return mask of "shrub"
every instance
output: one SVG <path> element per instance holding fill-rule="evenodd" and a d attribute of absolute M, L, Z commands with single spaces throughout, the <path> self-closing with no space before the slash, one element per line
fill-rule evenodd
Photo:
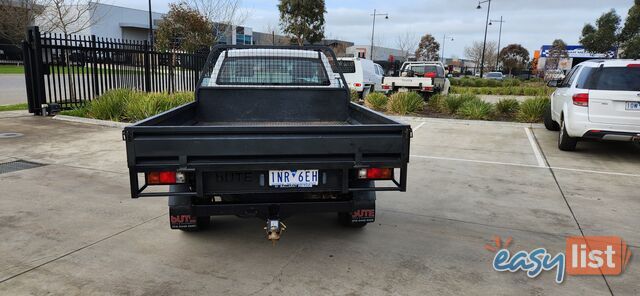
<path fill-rule="evenodd" d="M 105 120 L 119 121 L 123 116 L 127 102 L 134 91 L 127 89 L 114 89 L 106 92 L 86 106 L 88 116 L 93 118 Z"/>
<path fill-rule="evenodd" d="M 359 102 L 360 98 L 358 92 L 356 90 L 350 89 L 350 100 L 353 102 Z"/>
<path fill-rule="evenodd" d="M 415 112 L 423 110 L 424 106 L 424 100 L 421 95 L 414 92 L 401 92 L 393 94 L 389 99 L 387 106 L 387 110 L 397 114 L 404 115 Z"/>
<path fill-rule="evenodd" d="M 491 119 L 493 111 L 493 107 L 492 104 L 488 103 L 476 98 L 477 99 L 471 99 L 464 102 L 460 107 L 456 113 L 466 119 L 487 120 Z"/>
<path fill-rule="evenodd" d="M 427 107 L 432 111 L 437 112 L 446 112 L 446 108 L 444 104 L 446 104 L 444 102 L 448 96 L 447 96 L 440 94 L 436 94 L 431 97 L 427 103 Z"/>
<path fill-rule="evenodd" d="M 474 85 L 472 86 L 478 87 L 482 87 L 486 86 L 486 80 L 484 79 L 474 79 Z"/>
<path fill-rule="evenodd" d="M 498 80 L 494 80 L 492 79 L 490 80 L 486 80 L 486 86 L 489 87 L 495 87 L 500 86 L 500 82 Z"/>
<path fill-rule="evenodd" d="M 378 92 L 374 92 L 369 94 L 368 94 L 365 99 L 365 104 L 366 106 L 379 111 L 384 111 L 388 102 L 388 98 L 385 94 Z"/>
<path fill-rule="evenodd" d="M 500 99 L 495 105 L 495 109 L 499 114 L 504 115 L 509 115 L 513 114 L 519 110 L 519 102 L 515 99 Z"/>
<path fill-rule="evenodd" d="M 545 110 L 550 103 L 549 97 L 544 96 L 538 96 L 540 97 L 531 98 L 526 100 L 520 104 L 520 108 L 516 116 L 516 119 L 521 122 L 539 122 L 542 120 Z"/>
<path fill-rule="evenodd" d="M 476 95 L 466 93 L 458 96 L 447 96 L 444 100 L 444 106 L 447 112 L 451 114 L 455 114 L 463 103 L 470 100 L 478 99 Z"/>

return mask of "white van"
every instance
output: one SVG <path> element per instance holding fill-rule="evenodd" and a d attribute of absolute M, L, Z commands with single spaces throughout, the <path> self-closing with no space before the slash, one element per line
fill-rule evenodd
<path fill-rule="evenodd" d="M 382 86 L 382 79 L 384 75 L 384 71 L 381 66 L 367 59 L 348 57 L 338 58 L 338 64 L 342 71 L 349 88 L 357 91 L 361 98 L 363 98 L 372 91 L 383 91 Z"/>

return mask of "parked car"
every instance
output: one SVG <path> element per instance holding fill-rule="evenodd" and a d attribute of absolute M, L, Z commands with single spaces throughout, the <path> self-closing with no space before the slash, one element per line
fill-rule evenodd
<path fill-rule="evenodd" d="M 335 54 L 327 47 L 260 47 L 220 45 L 213 48 L 206 63 L 196 92 L 195 101 L 124 128 L 132 198 L 155 196 L 168 196 L 171 229 L 198 230 L 210 224 L 210 215 L 236 215 L 242 217 L 257 217 L 266 221 L 267 237 L 272 240 L 279 239 L 282 228 L 281 221 L 296 213 L 323 212 L 338 212 L 339 222 L 352 227 L 361 227 L 375 220 L 376 191 L 405 191 L 407 186 L 407 168 L 412 127 L 351 102 L 349 91 L 338 67 L 332 67 L 329 61 L 336 61 Z M 155 185 L 170 185 L 169 190 L 164 189 Z M 337 74 L 344 83 L 338 83 L 334 78 Z M 149 192 L 149 187 L 159 188 Z"/>
<path fill-rule="evenodd" d="M 497 80 L 503 80 L 504 78 L 504 77 L 503 73 L 499 72 L 490 72 L 486 74 L 485 75 L 484 79 Z"/>
<path fill-rule="evenodd" d="M 559 149 L 567 151 L 575 150 L 577 142 L 581 139 L 612 140 L 619 141 L 640 141 L 640 61 L 634 60 L 594 60 L 581 63 L 574 67 L 562 81 L 556 80 L 549 81 L 548 85 L 557 88 L 551 96 L 551 103 L 544 117 L 545 127 L 550 130 L 559 131 L 558 142 Z"/>
<path fill-rule="evenodd" d="M 449 79 L 445 77 L 444 65 L 440 62 L 416 61 L 418 62 L 404 62 L 401 68 L 400 77 L 384 77 L 382 85 L 384 90 L 395 92 L 400 92 L 415 91 L 422 94 L 425 100 L 434 94 L 441 93 L 447 95 L 451 86 Z"/>
<path fill-rule="evenodd" d="M 379 65 L 370 60 L 361 58 L 344 57 L 342 58 L 338 58 L 338 64 L 350 89 L 357 91 L 360 97 L 363 98 L 372 91 L 383 91 L 382 86 L 382 81 L 384 74 L 383 68 Z"/>

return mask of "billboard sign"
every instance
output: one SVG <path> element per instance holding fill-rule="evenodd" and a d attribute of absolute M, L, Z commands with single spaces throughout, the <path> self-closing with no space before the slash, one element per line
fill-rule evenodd
<path fill-rule="evenodd" d="M 583 46 L 579 45 L 567 45 L 567 51 L 569 58 L 615 58 L 617 54 L 617 49 L 613 48 L 605 54 L 595 53 L 588 52 Z M 543 57 L 548 57 L 550 49 L 553 46 L 549 45 L 542 46 L 540 56 Z"/>

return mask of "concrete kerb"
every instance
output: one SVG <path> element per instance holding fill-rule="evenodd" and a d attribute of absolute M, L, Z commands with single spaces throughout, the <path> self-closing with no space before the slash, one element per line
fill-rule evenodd
<path fill-rule="evenodd" d="M 57 115 L 53 117 L 53 119 L 71 122 L 87 124 L 117 128 L 123 128 L 133 124 L 131 123 L 116 122 L 112 121 L 95 119 L 79 117 L 62 115 Z"/>
<path fill-rule="evenodd" d="M 515 127 L 544 128 L 544 124 L 534 123 L 521 123 L 517 122 L 495 121 L 471 120 L 456 119 L 438 118 L 423 117 L 407 116 L 390 116 L 393 118 L 400 121 L 407 122 L 413 121 L 414 122 L 421 122 L 444 123 L 458 124 L 471 125 L 495 125 Z"/>

